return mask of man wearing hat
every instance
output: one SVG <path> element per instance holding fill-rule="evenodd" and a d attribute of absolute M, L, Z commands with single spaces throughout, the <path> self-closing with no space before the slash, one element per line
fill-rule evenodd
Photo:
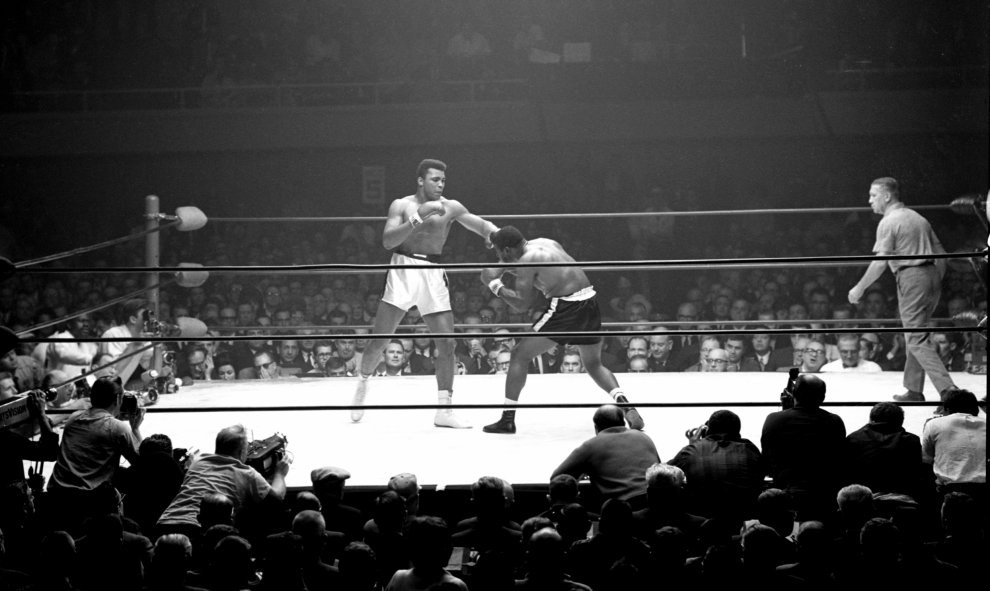
<path fill-rule="evenodd" d="M 345 481 L 351 477 L 350 473 L 345 469 L 333 466 L 325 466 L 311 471 L 312 491 L 320 501 L 327 530 L 341 532 L 345 535 L 347 541 L 361 541 L 364 522 L 361 512 L 356 508 L 342 503 L 344 493 Z"/>
<path fill-rule="evenodd" d="M 390 477 L 387 485 L 389 490 L 393 490 L 405 500 L 407 520 L 417 516 L 419 511 L 420 491 L 416 475 L 411 473 L 401 473 Z"/>

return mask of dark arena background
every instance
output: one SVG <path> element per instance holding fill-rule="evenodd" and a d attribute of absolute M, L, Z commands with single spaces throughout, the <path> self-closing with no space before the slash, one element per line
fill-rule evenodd
<path fill-rule="evenodd" d="M 865 0 L 7 0 L 0 21 L 0 506 L 0 589 L 427 588 L 426 579 L 474 590 L 581 583 L 595 590 L 652 588 L 658 572 L 683 584 L 727 580 L 813 587 L 792 541 L 824 530 L 833 541 L 825 568 L 834 582 L 983 581 L 986 515 L 988 88 L 988 4 L 980 1 Z M 478 275 L 500 260 L 480 232 L 452 222 L 439 259 L 450 298 L 449 331 L 413 306 L 394 332 L 375 330 L 387 274 L 404 271 L 385 244 L 386 215 L 418 232 L 410 212 L 389 213 L 395 199 L 424 194 L 416 166 L 428 157 L 446 163 L 444 195 L 494 225 L 557 241 L 593 284 L 602 322 L 602 364 L 623 389 L 610 394 L 573 345 L 559 346 L 529 362 L 512 434 L 484 432 L 507 403 L 507 369 L 549 305 L 540 293 L 518 310 L 508 304 L 516 272 L 508 261 L 503 292 Z M 893 198 L 926 219 L 942 247 L 901 242 L 894 253 L 878 250 L 878 226 L 893 210 L 874 194 L 887 176 L 897 180 Z M 828 386 L 818 418 L 772 443 L 791 369 Z M 909 319 L 907 274 L 938 269 L 922 321 Z M 246 553 L 242 586 L 224 587 L 218 574 L 232 569 L 211 555 L 220 539 Z M 595 410 L 612 402 L 645 422 L 643 429 L 594 428 Z M 773 550 L 748 558 L 740 543 L 759 521 L 773 528 Z M 689 437 L 719 409 L 739 417 L 739 433 Z M 390 340 L 362 399 L 361 359 L 375 338 Z M 89 396 L 119 376 L 125 394 L 102 416 Z M 438 392 L 436 368 L 454 342 L 453 397 Z M 235 424 L 249 449 L 215 450 L 218 433 Z M 145 414 L 138 430 L 119 407 L 130 393 Z M 121 561 L 114 575 L 95 570 L 96 549 Z M 204 465 L 222 457 L 241 467 L 240 480 Z M 219 518 L 198 506 L 208 492 L 222 493 Z M 449 576 L 432 569 L 426 548 L 440 548 Z M 781 490 L 783 525 L 763 512 Z M 575 467 L 572 451 L 591 447 L 600 454 Z M 840 422 L 844 433 L 829 440 L 819 420 Z M 78 433 L 95 412 L 110 428 Z M 550 500 L 551 478 L 563 471 L 578 480 L 561 483 Z M 874 261 L 886 272 L 859 286 Z M 168 521 L 184 498 L 187 521 Z"/>

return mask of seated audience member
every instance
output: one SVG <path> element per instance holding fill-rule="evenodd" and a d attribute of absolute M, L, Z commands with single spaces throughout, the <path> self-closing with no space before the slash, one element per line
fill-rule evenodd
<path fill-rule="evenodd" d="M 741 523 L 754 509 L 757 497 L 763 489 L 763 478 L 766 471 L 759 449 L 750 441 L 741 437 L 741 422 L 737 414 L 727 410 L 719 410 L 714 412 L 704 426 L 687 431 L 689 443 L 668 463 L 681 469 L 687 477 L 686 507 L 691 513 L 707 517 L 719 517 L 730 518 Z"/>
<path fill-rule="evenodd" d="M 579 486 L 577 479 L 573 476 L 569 474 L 559 474 L 551 478 L 548 489 L 547 500 L 549 504 L 549 508 L 537 516 L 548 518 L 555 526 L 559 523 L 561 510 L 569 504 L 578 502 Z"/>
<path fill-rule="evenodd" d="M 200 527 L 200 531 L 204 532 L 217 525 L 233 526 L 234 522 L 235 506 L 233 500 L 225 494 L 221 493 L 211 493 L 203 496 L 200 501 L 196 520 Z"/>
<path fill-rule="evenodd" d="M 692 539 L 696 536 L 705 520 L 703 517 L 691 514 L 685 509 L 686 478 L 684 472 L 675 466 L 658 462 L 649 467 L 645 472 L 647 484 L 647 507 L 632 514 L 639 539 L 649 539 L 654 531 L 666 526 L 676 527 Z"/>
<path fill-rule="evenodd" d="M 404 531 L 406 513 L 404 500 L 394 491 L 388 490 L 378 496 L 372 511 L 372 517 L 363 527 L 363 541 L 373 549 L 377 558 L 378 578 L 383 588 L 397 570 L 409 568 L 409 553 L 411 548 L 406 539 Z"/>
<path fill-rule="evenodd" d="M 55 531 L 48 534 L 42 539 L 38 548 L 40 557 L 35 560 L 35 571 L 33 575 L 33 582 L 35 586 L 26 588 L 47 591 L 73 591 L 77 588 L 72 581 L 77 567 L 76 541 L 66 531 Z M 7 575 L 0 567 L 0 579 Z"/>
<path fill-rule="evenodd" d="M 418 515 L 419 511 L 420 495 L 420 487 L 418 483 L 416 475 L 408 472 L 391 476 L 387 484 L 387 488 L 396 492 L 405 501 L 407 520 Z"/>
<path fill-rule="evenodd" d="M 119 469 L 115 478 L 115 484 L 124 496 L 123 503 L 123 512 L 126 517 L 135 521 L 141 529 L 142 534 L 149 536 L 154 535 L 154 527 L 162 513 L 168 506 L 180 488 L 184 475 L 183 467 L 173 458 L 172 440 L 165 434 L 153 434 L 142 441 L 139 447 L 139 462 L 129 467 Z"/>
<path fill-rule="evenodd" d="M 215 453 L 200 455 L 189 467 L 179 491 L 158 520 L 159 534 L 170 533 L 183 533 L 192 539 L 199 535 L 201 530 L 197 518 L 202 498 L 211 493 L 223 494 L 232 499 L 239 513 L 250 505 L 258 505 L 264 502 L 275 507 L 280 506 L 286 492 L 285 477 L 289 469 L 289 462 L 283 458 L 277 462 L 271 483 L 267 482 L 255 469 L 245 464 L 248 448 L 248 435 L 244 427 L 239 424 L 220 430 L 216 438 Z"/>
<path fill-rule="evenodd" d="M 742 364 L 741 371 L 752 371 L 771 372 L 783 367 L 791 367 L 793 359 L 793 355 L 783 351 L 778 351 L 772 348 L 772 337 L 769 332 L 751 335 L 752 353 Z M 770 330 L 766 325 L 757 327 Z"/>
<path fill-rule="evenodd" d="M 720 354 L 715 357 L 724 359 L 726 363 L 718 364 L 717 362 L 712 365 L 721 365 L 727 367 L 728 359 L 728 354 L 722 348 L 721 340 L 717 337 L 708 335 L 702 338 L 697 350 L 698 356 L 694 361 L 683 369 L 683 371 L 690 372 L 703 372 L 708 371 L 708 360 L 710 352 L 717 349 L 723 351 L 724 356 Z"/>
<path fill-rule="evenodd" d="M 841 417 L 822 409 L 821 405 L 825 398 L 826 384 L 817 375 L 799 375 L 793 393 L 795 404 L 793 408 L 772 413 L 765 419 L 761 439 L 761 450 L 770 475 L 774 480 L 774 486 L 788 491 L 793 497 L 798 513 L 798 520 L 826 519 L 834 512 L 834 499 L 842 478 L 842 460 L 845 447 L 845 427 Z"/>
<path fill-rule="evenodd" d="M 833 564 L 833 552 L 832 541 L 824 524 L 819 521 L 810 520 L 801 524 L 796 535 L 796 563 L 786 564 L 777 567 L 777 584 L 783 588 L 806 589 L 838 589 Z"/>
<path fill-rule="evenodd" d="M 636 537 L 636 531 L 632 510 L 627 502 L 616 499 L 609 499 L 602 506 L 598 533 L 591 538 L 575 541 L 570 547 L 567 553 L 567 572 L 576 581 L 587 585 L 593 589 L 604 589 L 609 588 L 610 569 L 617 561 L 622 560 L 634 565 L 641 570 L 648 570 L 650 561 L 650 549 L 648 545 Z"/>
<path fill-rule="evenodd" d="M 424 591 L 438 588 L 467 591 L 468 587 L 462 580 L 449 573 L 446 569 L 452 551 L 451 534 L 445 521 L 437 517 L 424 516 L 412 518 L 405 530 L 409 549 L 409 557 L 413 568 L 396 571 L 387 585 L 386 589 L 398 591 Z"/>
<path fill-rule="evenodd" d="M 741 540 L 742 549 L 743 583 L 744 588 L 751 588 L 755 585 L 764 586 L 772 586 L 776 573 L 775 568 L 785 563 L 783 559 L 786 554 L 781 552 L 782 547 L 786 547 L 791 543 L 783 539 L 772 527 L 757 525 L 743 532 Z"/>
<path fill-rule="evenodd" d="M 291 528 L 292 533 L 299 536 L 302 542 L 303 576 L 307 589 L 333 589 L 339 585 L 339 570 L 333 565 L 322 560 L 325 551 L 328 538 L 324 519 L 318 510 L 304 510 L 296 514 L 292 521 Z"/>
<path fill-rule="evenodd" d="M 9 372 L 17 393 L 40 388 L 44 375 L 43 366 L 36 361 L 33 357 L 25 355 L 18 355 L 15 347 L 0 357 L 0 372 Z"/>
<path fill-rule="evenodd" d="M 800 368 L 800 373 L 816 373 L 820 372 L 821 368 L 827 361 L 826 347 L 824 343 L 814 338 L 809 340 L 806 347 L 803 352 L 802 361 Z"/>
<path fill-rule="evenodd" d="M 254 353 L 253 363 L 254 365 L 254 373 L 253 377 L 256 379 L 271 380 L 283 377 L 279 363 L 271 349 L 266 347 Z"/>
<path fill-rule="evenodd" d="M 746 350 L 746 337 L 743 335 L 729 335 L 725 337 L 724 348 L 727 354 L 727 365 L 726 372 L 732 372 L 741 371 L 744 358 L 744 354 Z M 756 372 L 759 368 L 751 370 Z"/>
<path fill-rule="evenodd" d="M 899 405 L 889 402 L 880 402 L 871 409 L 868 423 L 846 437 L 846 481 L 866 486 L 876 493 L 895 493 L 907 495 L 919 502 L 930 498 L 925 473 L 931 478 L 931 470 L 926 470 L 922 462 L 921 443 L 918 436 L 903 429 L 904 411 Z"/>
<path fill-rule="evenodd" d="M 551 589 L 560 589 L 570 591 L 591 591 L 591 587 L 568 579 L 565 569 L 567 548 L 564 547 L 563 540 L 559 533 L 551 528 L 545 528 L 533 534 L 527 544 L 526 557 L 526 578 L 516 581 L 515 589 L 526 591 L 541 591 Z"/>
<path fill-rule="evenodd" d="M 779 549 L 781 560 L 780 564 L 792 563 L 796 558 L 795 538 L 796 530 L 795 513 L 790 496 L 783 490 L 769 487 L 758 496 L 754 515 L 755 519 L 746 520 L 740 533 L 744 534 L 748 529 L 757 525 L 767 526 L 773 529 L 785 543 L 781 545 Z"/>
<path fill-rule="evenodd" d="M 383 361 L 379 364 L 375 374 L 377 376 L 397 376 L 409 373 L 408 365 L 406 361 L 405 351 L 401 340 L 395 339 L 391 339 L 387 345 L 383 353 Z"/>
<path fill-rule="evenodd" d="M 343 550 L 337 565 L 340 573 L 340 589 L 359 591 L 375 591 L 379 589 L 377 577 L 377 558 L 373 550 L 366 544 L 362 542 L 351 542 Z"/>
<path fill-rule="evenodd" d="M 206 591 L 199 587 L 188 586 L 185 582 L 188 572 L 191 568 L 193 547 L 189 539 L 181 534 L 170 534 L 161 537 L 155 542 L 151 564 L 147 578 L 146 591 Z"/>
<path fill-rule="evenodd" d="M 334 341 L 334 356 L 342 361 L 349 375 L 357 375 L 360 366 L 363 353 L 357 351 L 356 331 L 353 329 L 343 329 L 338 332 L 339 336 Z"/>
<path fill-rule="evenodd" d="M 237 379 L 237 372 L 233 362 L 229 355 L 225 353 L 220 353 L 214 360 L 217 379 L 221 381 L 231 381 Z"/>
<path fill-rule="evenodd" d="M 579 352 L 575 350 L 565 350 L 561 360 L 560 373 L 565 374 L 572 374 L 585 373 L 583 363 Z"/>
<path fill-rule="evenodd" d="M 966 339 L 963 333 L 955 332 L 938 332 L 931 335 L 931 339 L 942 362 L 949 371 L 959 372 L 966 371 L 967 365 L 965 358 Z"/>
<path fill-rule="evenodd" d="M 96 591 L 113 590 L 128 591 L 141 588 L 144 582 L 144 573 L 150 566 L 153 548 L 151 543 L 147 537 L 131 533 L 124 530 L 120 515 L 109 513 L 91 518 L 85 526 L 85 534 L 75 542 L 80 566 L 74 581 L 80 591 Z M 100 569 L 92 567 L 108 556 L 113 556 L 114 565 L 112 569 Z"/>
<path fill-rule="evenodd" d="M 860 535 L 864 525 L 869 520 L 877 516 L 877 512 L 873 497 L 873 492 L 867 487 L 857 484 L 851 484 L 840 489 L 836 496 L 837 516 L 833 530 L 833 541 L 836 553 L 836 563 L 841 575 L 847 574 L 857 561 L 860 551 Z"/>
<path fill-rule="evenodd" d="M 252 587 L 256 591 L 308 591 L 304 576 L 304 559 L 303 542 L 301 537 L 291 532 L 286 531 L 267 536 L 264 541 L 264 549 L 261 562 L 260 583 Z"/>
<path fill-rule="evenodd" d="M 869 373 L 883 371 L 877 363 L 860 358 L 860 339 L 858 334 L 841 334 L 838 338 L 837 346 L 840 359 L 826 363 L 820 369 L 821 373 L 838 372 L 860 372 Z"/>
<path fill-rule="evenodd" d="M 343 533 L 346 541 L 361 541 L 363 536 L 362 530 L 365 523 L 360 510 L 344 503 L 345 489 L 346 480 L 350 478 L 350 473 L 345 469 L 333 466 L 324 466 L 311 471 L 312 491 L 319 500 L 327 529 Z"/>
<path fill-rule="evenodd" d="M 309 368 L 308 365 L 301 355 L 300 347 L 298 341 L 293 339 L 282 340 L 277 342 L 278 364 L 279 372 L 281 376 L 296 375 L 306 372 Z"/>
<path fill-rule="evenodd" d="M 237 535 L 228 535 L 218 541 L 211 551 L 211 559 L 207 568 L 203 586 L 212 591 L 240 591 L 251 588 L 257 583 L 251 545 L 247 540 Z"/>
<path fill-rule="evenodd" d="M 943 536 L 930 545 L 935 557 L 940 560 L 958 567 L 961 577 L 967 582 L 975 583 L 985 578 L 985 565 L 988 548 L 986 533 L 986 508 L 979 505 L 974 498 L 964 493 L 950 492 L 944 496 L 940 510 L 941 523 Z"/>
<path fill-rule="evenodd" d="M 649 348 L 648 361 L 651 373 L 677 371 L 672 361 L 673 337 L 670 335 L 651 335 L 649 338 Z M 669 327 L 657 326 L 654 330 L 669 331 Z"/>
<path fill-rule="evenodd" d="M 986 441 L 987 431 L 986 416 L 981 414 L 975 395 L 967 390 L 952 388 L 943 393 L 943 416 L 934 417 L 925 423 L 921 440 L 924 463 L 932 465 L 936 479 L 936 485 L 940 496 L 950 492 L 963 492 L 973 497 L 981 506 L 987 501 L 986 458 Z"/>
<path fill-rule="evenodd" d="M 656 447 L 651 438 L 644 432 L 626 427 L 624 413 L 619 406 L 608 404 L 597 408 L 593 420 L 596 435 L 576 448 L 551 474 L 551 479 L 561 474 L 569 474 L 577 478 L 587 474 L 599 500 L 603 501 L 612 498 L 616 498 L 628 501 L 635 506 L 645 500 L 646 484 L 645 472 L 648 467 L 660 461 Z"/>

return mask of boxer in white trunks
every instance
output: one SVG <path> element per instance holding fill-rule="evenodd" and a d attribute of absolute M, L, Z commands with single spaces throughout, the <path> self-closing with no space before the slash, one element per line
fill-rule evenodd
<path fill-rule="evenodd" d="M 455 327 L 445 271 L 433 265 L 442 253 L 450 228 L 455 221 L 485 239 L 488 244 L 490 235 L 498 229 L 495 225 L 470 212 L 458 201 L 443 197 L 446 163 L 428 158 L 420 163 L 417 172 L 417 193 L 392 201 L 383 234 L 383 246 L 393 252 L 391 263 L 417 265 L 423 267 L 414 269 L 390 269 L 387 276 L 385 290 L 378 304 L 373 331 L 374 335 L 393 333 L 408 310 L 415 305 L 432 333 L 453 333 Z M 437 338 L 435 342 L 437 349 L 436 373 L 439 405 L 450 406 L 456 362 L 454 338 Z M 353 406 L 364 406 L 368 386 L 368 377 L 373 376 L 388 340 L 375 338 L 367 344 L 360 364 L 358 385 L 353 400 Z M 435 416 L 435 427 L 470 428 L 468 424 L 461 420 L 448 408 L 439 408 Z M 358 423 L 364 415 L 363 408 L 351 411 L 351 420 Z"/>

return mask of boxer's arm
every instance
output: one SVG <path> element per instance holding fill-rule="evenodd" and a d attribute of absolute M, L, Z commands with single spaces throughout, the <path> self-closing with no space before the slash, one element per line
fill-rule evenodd
<path fill-rule="evenodd" d="M 470 213 L 464 205 L 457 201 L 448 200 L 448 208 L 452 210 L 454 219 L 467 229 L 484 238 L 486 242 L 486 246 L 491 247 L 490 235 L 495 232 L 500 229 L 492 223 L 475 214 Z"/>
<path fill-rule="evenodd" d="M 395 199 L 390 206 L 386 223 L 383 233 L 383 246 L 388 250 L 392 250 L 401 245 L 413 232 L 415 228 L 412 222 L 407 222 L 404 215 L 405 205 L 404 201 L 400 199 Z"/>

